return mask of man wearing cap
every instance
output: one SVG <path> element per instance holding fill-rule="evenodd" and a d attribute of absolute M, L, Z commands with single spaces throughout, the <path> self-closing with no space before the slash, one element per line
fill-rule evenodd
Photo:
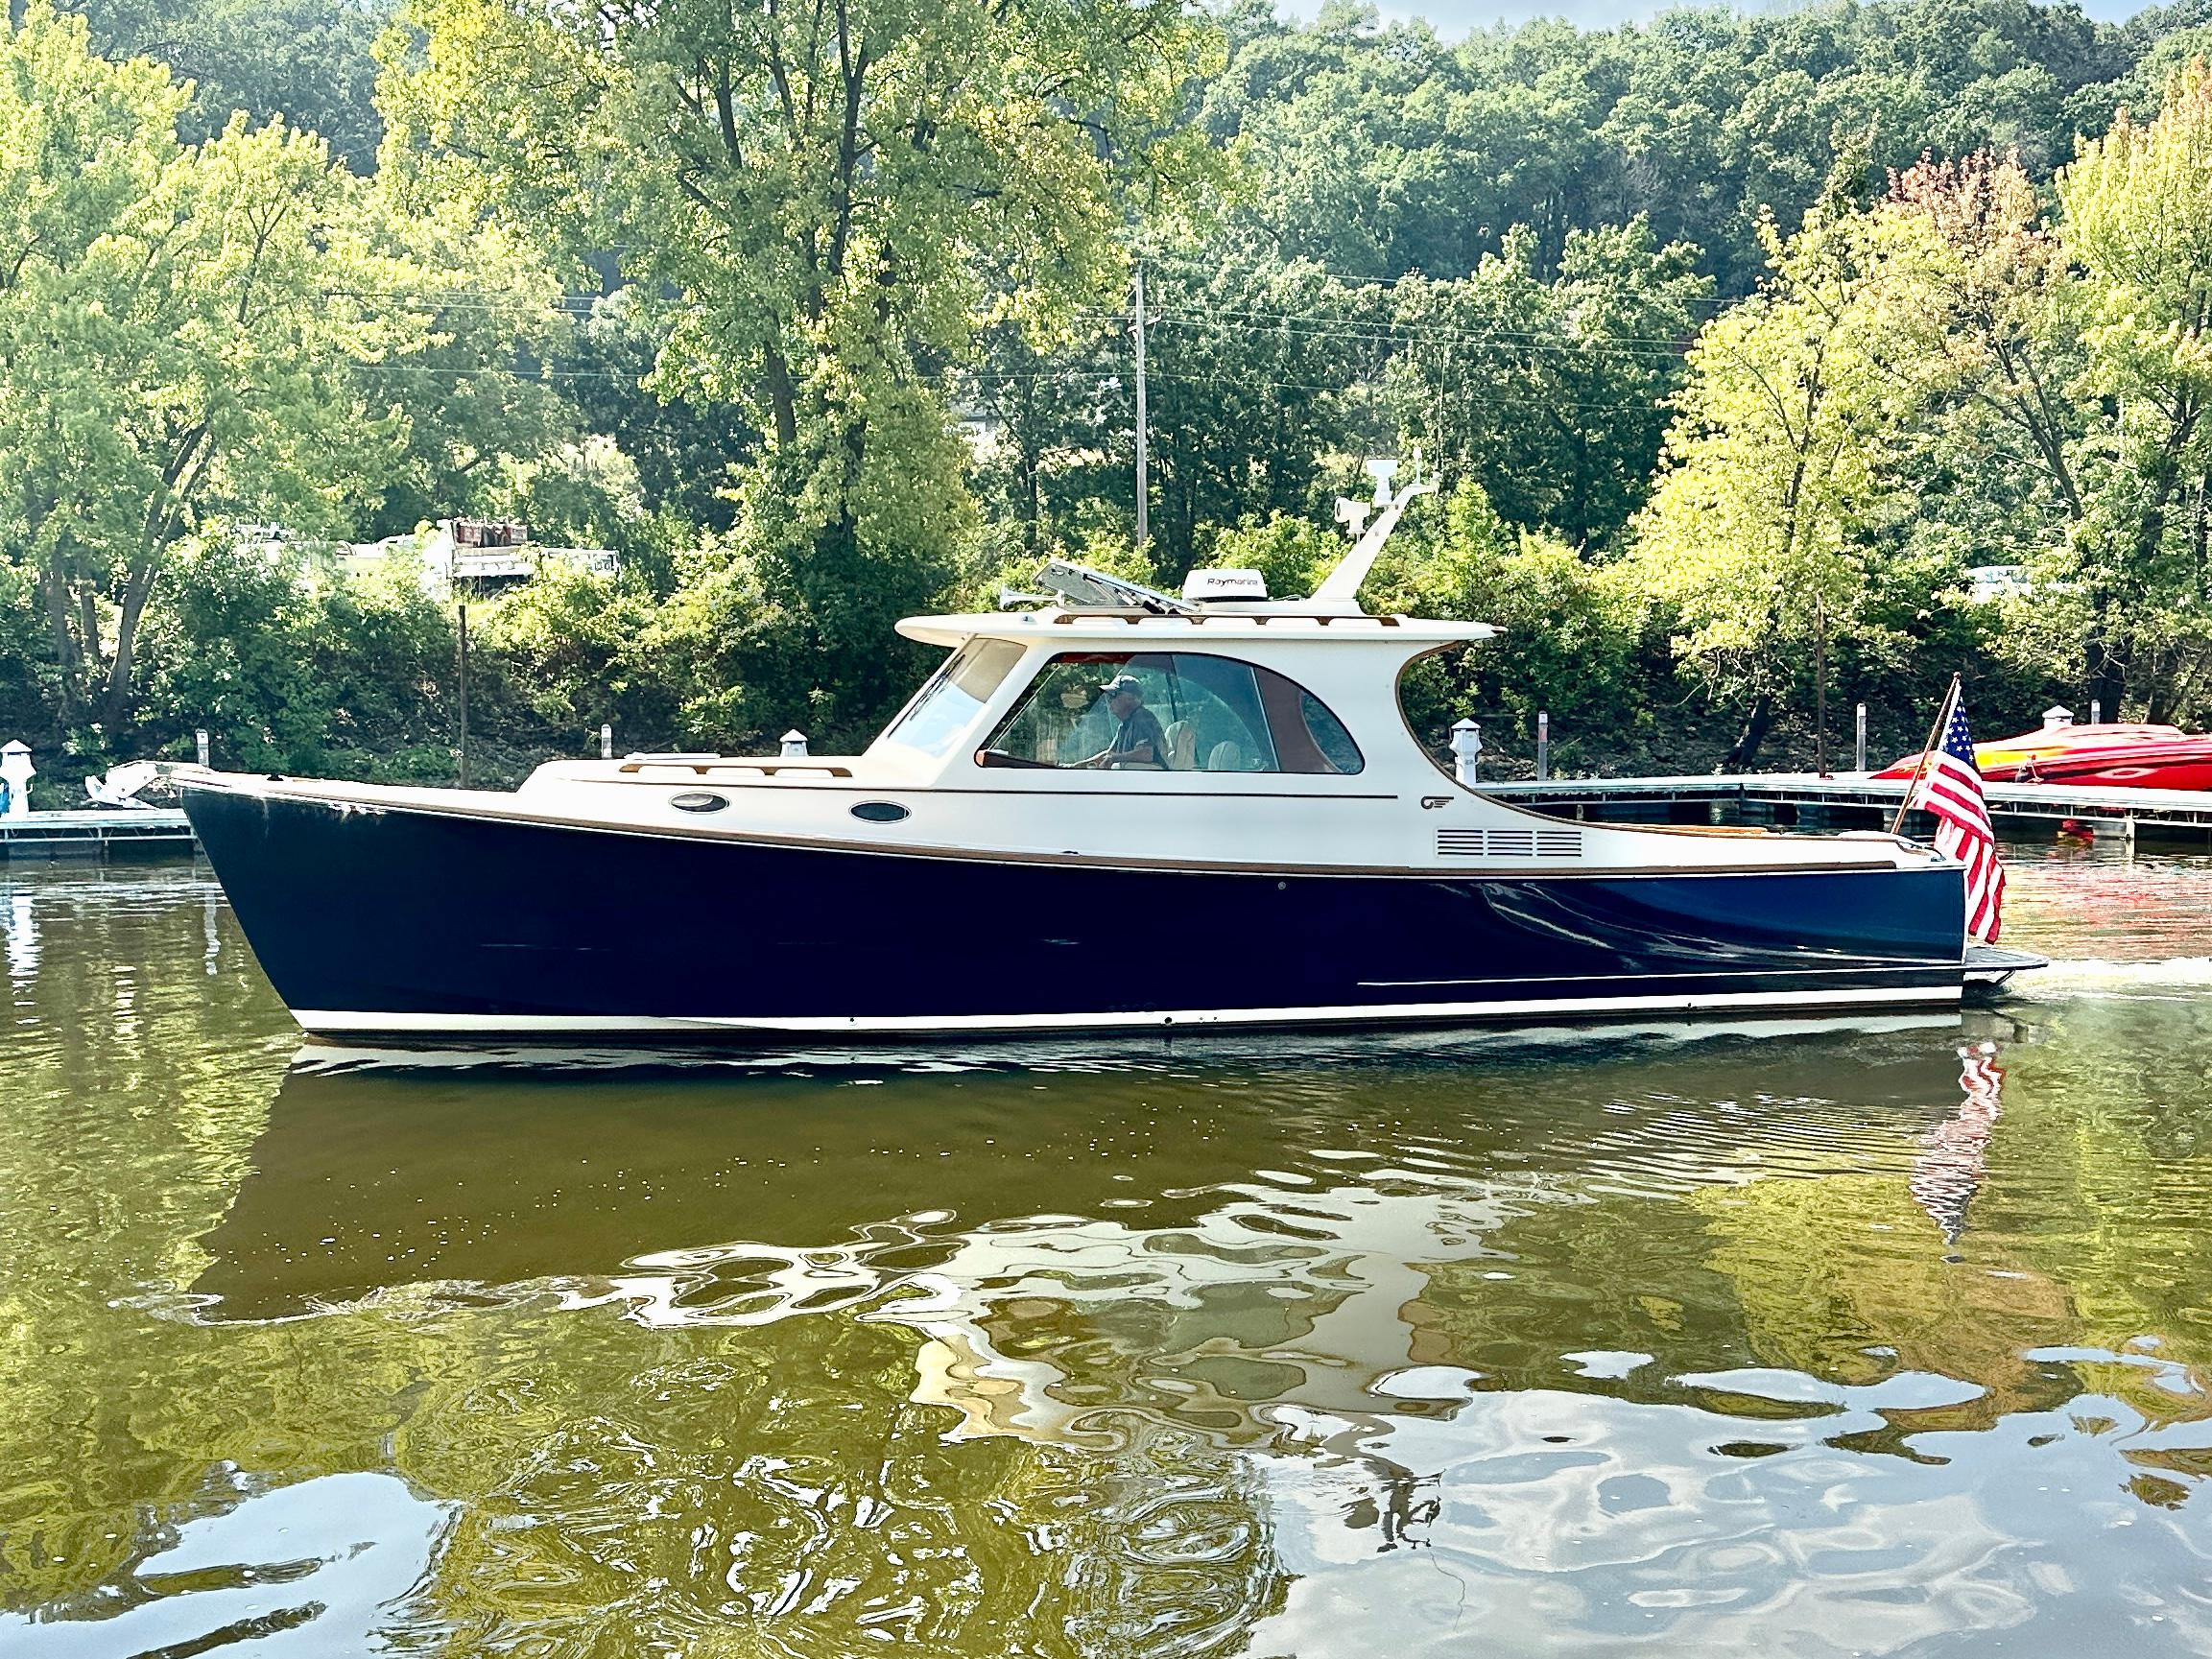
<path fill-rule="evenodd" d="M 1154 713 L 1144 706 L 1142 686 L 1135 676 L 1122 673 L 1100 687 L 1106 699 L 1108 712 L 1117 723 L 1115 736 L 1107 748 L 1077 764 L 1082 766 L 1105 769 L 1130 767 L 1167 770 L 1167 747 L 1162 727 Z"/>

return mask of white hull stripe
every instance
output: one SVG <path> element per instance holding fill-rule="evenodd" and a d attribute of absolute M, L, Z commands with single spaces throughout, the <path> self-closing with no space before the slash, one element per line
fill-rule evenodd
<path fill-rule="evenodd" d="M 454 1034 L 724 1033 L 902 1033 L 1127 1030 L 1159 1028 L 1272 1025 L 1287 1026 L 1725 1009 L 1797 1007 L 1863 1007 L 1889 1004 L 1941 1004 L 1959 1001 L 1962 988 L 1955 984 L 1914 988 L 1867 988 L 1474 1002 L 1450 1002 L 1297 1007 L 1018 1014 L 887 1016 L 683 1017 L 607 1015 L 493 1015 L 294 1009 L 297 1021 L 312 1033 Z"/>
<path fill-rule="evenodd" d="M 1510 984 L 1574 984 L 1621 979 L 1622 974 L 1607 974 L 1537 976 L 1357 982 L 1361 988 L 1415 989 Z M 1910 960 L 1867 959 L 1854 965 L 1818 968 L 1793 966 L 1786 970 L 1791 977 L 1798 978 L 1845 974 L 1860 975 L 1874 971 L 1941 970 L 1956 971 L 1962 967 L 1959 960 L 1943 959 Z M 1741 979 L 1768 976 L 1781 970 L 1768 969 L 1672 971 L 1662 976 L 1671 980 Z"/>

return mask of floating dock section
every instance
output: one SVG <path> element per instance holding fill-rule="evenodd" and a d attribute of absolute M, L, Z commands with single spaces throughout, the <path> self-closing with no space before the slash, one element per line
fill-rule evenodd
<path fill-rule="evenodd" d="M 1910 785 L 1902 780 L 1875 779 L 1864 774 L 1765 773 L 1665 777 L 1482 781 L 1474 787 L 1492 797 L 1558 818 L 1590 821 L 1694 824 L 1743 823 L 1812 830 L 1888 828 Z M 2212 841 L 2212 792 L 2000 783 L 1984 786 L 1992 818 L 2002 831 L 2048 834 L 2069 819 L 2088 824 L 2102 833 Z M 1908 815 L 1907 832 L 1925 836 L 1933 825 L 1926 814 Z"/>
<path fill-rule="evenodd" d="M 183 811 L 174 809 L 43 811 L 0 818 L 0 857 L 12 863 L 84 860 L 190 854 L 198 844 Z"/>

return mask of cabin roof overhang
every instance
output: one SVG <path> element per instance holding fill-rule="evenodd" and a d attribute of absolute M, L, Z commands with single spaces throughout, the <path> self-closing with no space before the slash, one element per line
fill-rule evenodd
<path fill-rule="evenodd" d="M 1382 645 L 1415 653 L 1443 645 L 1490 639 L 1498 630 L 1488 624 L 1314 611 L 1221 609 L 1163 615 L 1132 610 L 1081 610 L 1047 608 L 1030 611 L 909 617 L 895 625 L 900 635 L 926 644 L 956 648 L 978 636 L 1033 645 L 1040 642 L 1079 647 L 1121 645 L 1139 651 L 1247 644 Z"/>

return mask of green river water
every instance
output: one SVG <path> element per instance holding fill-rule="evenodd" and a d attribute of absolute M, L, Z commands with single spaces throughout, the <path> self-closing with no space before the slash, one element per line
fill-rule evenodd
<path fill-rule="evenodd" d="M 9 1029 L 0 1042 L 0 1653 L 13 1659 L 202 1654 L 800 1655 L 1600 1654 L 2205 1654 L 2212 1638 L 2212 864 L 2021 851 L 2008 938 L 2061 960 L 2002 1010 L 1953 1017 L 1629 1031 L 1212 1040 L 1000 1050 L 390 1058 L 301 1045 L 204 869 L 0 869 Z"/>

